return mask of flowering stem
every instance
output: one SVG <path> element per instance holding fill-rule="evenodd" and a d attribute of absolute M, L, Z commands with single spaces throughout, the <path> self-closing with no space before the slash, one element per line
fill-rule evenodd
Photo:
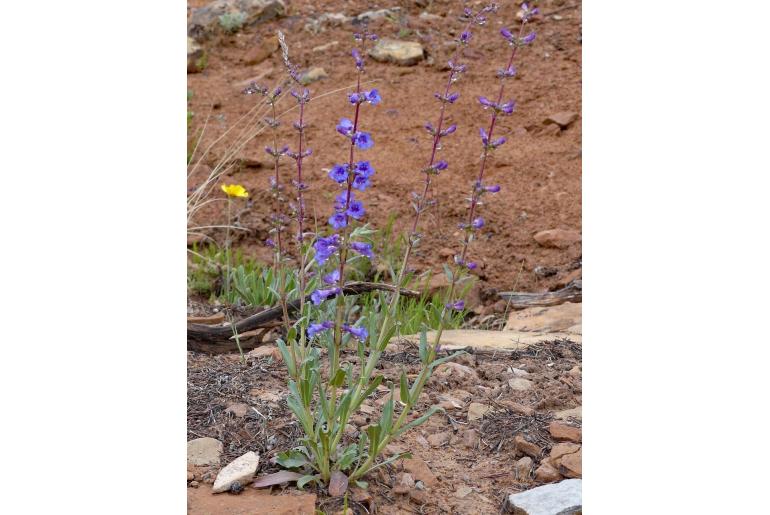
<path fill-rule="evenodd" d="M 306 272 L 305 253 L 303 248 L 304 236 L 304 228 L 303 224 L 305 215 L 304 210 L 303 186 L 302 175 L 303 145 L 304 127 L 303 123 L 304 119 L 304 109 L 305 101 L 300 102 L 299 125 L 299 136 L 297 166 L 297 218 L 298 222 L 297 239 L 299 250 L 299 259 L 300 263 L 299 274 L 299 287 L 300 317 L 304 316 L 304 312 L 306 283 Z M 300 327 L 300 345 L 299 349 L 301 359 L 304 359 L 305 353 L 306 333 L 305 328 Z M 299 373 L 299 362 L 294 358 L 296 371 Z"/>
<path fill-rule="evenodd" d="M 468 250 L 472 241 L 474 232 L 472 225 L 479 199 L 479 195 L 489 152 L 489 145 L 485 144 L 482 156 L 479 173 L 473 187 L 464 238 L 462 244 L 462 249 L 459 261 L 455 263 L 448 292 L 447 300 L 441 314 L 440 321 L 431 350 L 434 353 L 439 344 L 449 309 L 448 305 L 453 298 L 461 268 L 465 262 Z M 492 113 L 487 138 L 491 143 L 499 111 L 495 108 Z M 501 77 L 499 91 L 497 96 L 496 105 L 499 105 L 503 98 L 505 81 L 505 77 Z M 510 69 L 519 46 L 514 44 L 506 68 Z M 517 38 L 521 38 L 526 21 L 522 20 Z"/>

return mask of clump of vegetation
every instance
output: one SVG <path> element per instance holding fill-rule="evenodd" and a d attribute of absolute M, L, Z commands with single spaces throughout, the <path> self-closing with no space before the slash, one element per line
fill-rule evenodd
<path fill-rule="evenodd" d="M 437 122 L 424 124 L 431 141 L 430 153 L 421 172 L 425 178 L 421 189 L 410 196 L 414 214 L 404 235 L 393 239 L 392 223 L 379 233 L 367 225 L 366 192 L 375 185 L 376 164 L 360 155 L 374 146 L 377 127 L 370 126 L 365 113 L 385 100 L 377 89 L 363 89 L 366 46 L 378 38 L 365 28 L 354 36 L 358 47 L 351 51 L 357 74 L 355 89 L 346 96 L 351 118 L 342 117 L 334 128 L 342 142 L 339 163 L 330 163 L 328 177 L 340 191 L 328 207 L 327 227 L 314 229 L 305 208 L 306 195 L 312 194 L 306 181 L 305 159 L 313 153 L 307 145 L 308 116 L 311 92 L 302 86 L 297 67 L 291 62 L 283 33 L 278 32 L 284 63 L 296 88 L 288 90 L 296 103 L 295 139 L 292 145 L 279 145 L 276 105 L 285 95 L 285 91 L 252 84 L 243 92 L 263 97 L 261 127 L 272 129 L 272 144 L 264 150 L 274 159 L 269 188 L 273 198 L 270 234 L 265 244 L 273 250 L 273 265 L 267 269 L 232 261 L 226 244 L 224 283 L 218 292 L 231 302 L 282 306 L 285 337 L 277 342 L 289 375 L 287 403 L 305 433 L 298 447 L 279 454 L 277 463 L 304 475 L 296 482 L 300 488 L 311 481 L 328 486 L 330 495 L 343 495 L 350 483 L 365 487 L 367 473 L 410 454 L 406 452 L 382 460 L 383 449 L 394 439 L 422 423 L 442 409 L 435 405 L 423 413 L 412 414 L 423 389 L 436 367 L 456 357 L 459 353 L 438 358 L 443 329 L 458 326 L 466 310 L 462 296 L 472 281 L 471 271 L 478 266 L 470 258 L 472 244 L 486 225 L 480 211 L 485 200 L 499 191 L 501 186 L 486 182 L 485 173 L 490 156 L 507 141 L 493 135 L 500 118 L 514 114 L 515 101 L 504 99 L 505 84 L 517 74 L 512 62 L 518 50 L 534 42 L 535 33 L 524 34 L 525 26 L 537 11 L 524 4 L 522 22 L 516 35 L 504 28 L 500 33 L 511 48 L 504 67 L 497 72 L 498 90 L 492 98 L 478 97 L 480 107 L 490 113 L 488 127 L 480 128 L 481 156 L 479 171 L 465 196 L 468 204 L 452 266 L 444 267 L 449 286 L 438 295 L 407 298 L 401 292 L 415 280 L 409 261 L 421 241 L 420 223 L 423 214 L 435 204 L 428 192 L 450 163 L 438 157 L 446 138 L 458 130 L 456 125 L 447 125 L 448 110 L 461 98 L 455 86 L 467 67 L 458 61 L 473 38 L 472 28 L 484 25 L 497 6 L 492 4 L 477 11 L 464 9 L 465 26 L 457 38 L 453 57 L 449 61 L 445 87 L 433 95 L 438 102 Z M 411 379 L 403 368 L 395 385 L 378 373 L 379 360 L 394 335 L 406 332 L 419 333 L 420 372 Z M 363 403 L 382 385 L 389 391 L 379 420 L 366 428 L 353 443 L 343 438 L 345 426 Z M 378 251 L 385 262 L 393 291 L 378 291 L 356 296 L 344 293 L 351 279 L 363 273 L 386 275 L 370 265 Z M 245 196 L 231 185 L 222 189 L 231 197 Z M 357 362 L 345 361 L 344 348 L 357 355 Z M 282 162 L 290 161 L 291 178 L 282 173 Z M 436 330 L 430 342 L 427 329 Z M 200 202 L 203 189 L 194 192 Z"/>
<path fill-rule="evenodd" d="M 241 30 L 248 16 L 243 12 L 237 11 L 235 12 L 230 12 L 223 14 L 218 17 L 220 27 L 228 34 L 235 34 Z"/>

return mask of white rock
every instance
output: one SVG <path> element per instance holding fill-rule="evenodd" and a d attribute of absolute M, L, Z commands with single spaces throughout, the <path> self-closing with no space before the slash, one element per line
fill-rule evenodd
<path fill-rule="evenodd" d="M 216 478 L 212 489 L 212 493 L 219 493 L 228 491 L 233 483 L 237 481 L 241 483 L 244 487 L 252 481 L 257 469 L 259 462 L 259 456 L 251 450 L 229 464 L 220 471 Z"/>
<path fill-rule="evenodd" d="M 514 515 L 574 515 L 582 512 L 582 479 L 569 479 L 563 481 L 542 486 L 516 494 L 511 494 L 508 498 L 508 503 Z"/>
<path fill-rule="evenodd" d="M 223 444 L 218 440 L 208 437 L 194 439 L 187 442 L 187 457 L 188 465 L 199 466 L 204 466 L 219 465 L 221 455 L 223 451 Z"/>
<path fill-rule="evenodd" d="M 509 386 L 514 390 L 521 391 L 525 391 L 531 389 L 533 385 L 532 381 L 521 377 L 514 377 L 508 381 Z"/>
<path fill-rule="evenodd" d="M 415 64 L 424 58 L 424 50 L 420 43 L 416 42 L 401 41 L 387 38 L 382 38 L 377 43 L 369 52 L 370 57 L 377 61 L 384 62 L 392 62 L 399 65 L 406 66 L 410 66 Z"/>

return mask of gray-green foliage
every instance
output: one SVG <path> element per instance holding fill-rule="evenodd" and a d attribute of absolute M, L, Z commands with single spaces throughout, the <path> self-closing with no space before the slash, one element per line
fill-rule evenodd
<path fill-rule="evenodd" d="M 221 15 L 218 17 L 220 26 L 226 33 L 233 34 L 241 30 L 247 18 L 246 14 L 237 10 L 236 12 L 229 12 Z"/>

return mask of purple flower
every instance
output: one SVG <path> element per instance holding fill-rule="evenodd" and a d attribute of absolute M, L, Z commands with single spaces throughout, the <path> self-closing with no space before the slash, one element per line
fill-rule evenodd
<path fill-rule="evenodd" d="M 465 304 L 463 300 L 459 300 L 452 303 L 445 304 L 448 309 L 452 309 L 458 311 L 464 310 L 463 309 L 465 305 Z"/>
<path fill-rule="evenodd" d="M 475 229 L 479 229 L 483 227 L 484 225 L 484 221 L 482 217 L 478 217 L 472 221 L 471 226 Z"/>
<path fill-rule="evenodd" d="M 510 115 L 513 111 L 515 106 L 515 101 L 512 100 L 496 107 L 500 110 L 500 111 L 506 115 Z"/>
<path fill-rule="evenodd" d="M 532 32 L 520 39 L 520 43 L 523 45 L 528 45 L 532 43 L 535 39 L 536 38 L 536 34 L 534 31 Z"/>
<path fill-rule="evenodd" d="M 446 95 L 442 95 L 438 93 L 434 93 L 434 97 L 443 102 L 454 103 L 459 97 L 459 93 L 451 93 Z"/>
<path fill-rule="evenodd" d="M 428 122 L 424 125 L 425 128 L 431 135 L 435 135 L 435 129 L 431 123 L 429 122 Z"/>
<path fill-rule="evenodd" d="M 504 137 L 501 137 L 492 142 L 491 146 L 496 148 L 496 147 L 500 146 L 506 142 L 508 140 Z"/>
<path fill-rule="evenodd" d="M 371 148 L 374 144 L 373 140 L 370 134 L 366 132 L 358 131 L 355 136 L 355 144 L 359 149 L 363 150 Z"/>
<path fill-rule="evenodd" d="M 337 164 L 330 170 L 329 175 L 330 178 L 338 183 L 342 183 L 347 180 L 348 176 L 347 166 L 343 165 Z"/>
<path fill-rule="evenodd" d="M 363 342 L 368 338 L 368 332 L 366 328 L 362 327 L 355 327 L 345 324 L 342 326 L 342 330 L 351 334 L 355 338 Z"/>
<path fill-rule="evenodd" d="M 503 78 L 503 77 L 507 78 L 514 77 L 516 74 L 516 68 L 512 65 L 505 69 L 499 69 L 497 73 L 498 77 Z"/>
<path fill-rule="evenodd" d="M 377 89 L 373 89 L 367 93 L 366 94 L 366 100 L 372 105 L 376 105 L 382 100 L 381 97 L 378 92 Z"/>
<path fill-rule="evenodd" d="M 440 134 L 441 134 L 442 137 L 451 134 L 455 132 L 457 128 L 457 124 L 452 125 L 446 129 L 442 130 Z"/>
<path fill-rule="evenodd" d="M 329 218 L 328 223 L 336 230 L 343 228 L 347 225 L 347 218 L 345 214 L 339 212 L 334 214 Z"/>
<path fill-rule="evenodd" d="M 434 168 L 439 171 L 444 170 L 448 167 L 448 163 L 444 160 L 440 160 L 440 161 L 434 164 Z"/>
<path fill-rule="evenodd" d="M 334 323 L 331 321 L 323 321 L 325 322 L 319 323 L 310 324 L 307 331 L 309 338 L 312 338 L 317 334 L 328 330 L 334 327 Z"/>
<path fill-rule="evenodd" d="M 355 164 L 355 169 L 354 174 L 367 178 L 371 177 L 375 171 L 370 162 L 371 161 L 360 161 Z"/>
<path fill-rule="evenodd" d="M 514 38 L 513 34 L 506 28 L 505 27 L 501 28 L 500 33 L 504 38 L 510 42 L 512 42 Z"/>
<path fill-rule="evenodd" d="M 356 252 L 370 259 L 373 258 L 373 252 L 372 254 L 371 244 L 359 242 L 354 242 L 350 244 L 350 248 Z"/>
<path fill-rule="evenodd" d="M 349 198 L 347 191 L 343 191 L 343 192 L 336 196 L 334 206 L 335 210 L 339 212 L 344 212 L 349 201 L 353 201 L 355 197 L 351 191 Z"/>
<path fill-rule="evenodd" d="M 311 300 L 314 305 L 319 305 L 329 297 L 329 296 L 337 294 L 341 291 L 339 287 L 327 289 L 321 289 L 314 291 L 311 295 Z"/>
<path fill-rule="evenodd" d="M 484 128 L 479 128 L 480 135 L 483 145 L 487 146 L 489 143 L 489 138 Z"/>
<path fill-rule="evenodd" d="M 340 276 L 339 271 L 339 269 L 335 269 L 335 270 L 328 274 L 323 277 L 323 279 L 324 283 L 329 284 L 336 284 L 339 280 Z"/>
<path fill-rule="evenodd" d="M 265 240 L 265 245 L 272 248 L 275 248 L 276 244 L 275 243 L 272 239 L 269 238 Z"/>
<path fill-rule="evenodd" d="M 460 36 L 459 40 L 461 44 L 468 44 L 472 36 L 470 32 L 468 31 L 463 31 Z"/>
<path fill-rule="evenodd" d="M 360 98 L 358 93 L 351 93 L 348 98 L 349 98 L 350 103 L 354 105 L 358 103 L 359 103 Z"/>
<path fill-rule="evenodd" d="M 482 96 L 478 98 L 479 103 L 485 107 L 486 108 L 492 108 L 496 107 L 496 104 L 492 102 L 488 99 Z"/>
<path fill-rule="evenodd" d="M 359 221 L 365 214 L 365 210 L 361 201 L 351 201 L 347 210 L 347 215 Z"/>
<path fill-rule="evenodd" d="M 364 67 L 364 61 L 361 56 L 358 50 L 354 48 L 351 53 L 355 61 L 357 69 L 361 71 Z"/>
<path fill-rule="evenodd" d="M 352 187 L 361 191 L 365 191 L 371 184 L 371 183 L 368 177 L 364 175 L 356 174 L 352 184 Z"/>
<path fill-rule="evenodd" d="M 500 185 L 490 185 L 492 186 L 487 186 L 483 189 L 488 192 L 495 193 L 499 192 L 501 188 Z"/>
<path fill-rule="evenodd" d="M 353 122 L 346 118 L 342 118 L 339 123 L 336 127 L 336 130 L 341 134 L 345 136 L 349 136 L 353 129 Z"/>
<path fill-rule="evenodd" d="M 470 270 L 474 270 L 477 268 L 477 264 L 474 262 L 470 262 L 466 264 L 467 269 Z"/>
<path fill-rule="evenodd" d="M 340 237 L 338 234 L 334 234 L 326 238 L 318 238 L 314 245 L 313 245 L 316 252 L 315 259 L 319 265 L 323 265 L 329 257 L 337 251 Z"/>

